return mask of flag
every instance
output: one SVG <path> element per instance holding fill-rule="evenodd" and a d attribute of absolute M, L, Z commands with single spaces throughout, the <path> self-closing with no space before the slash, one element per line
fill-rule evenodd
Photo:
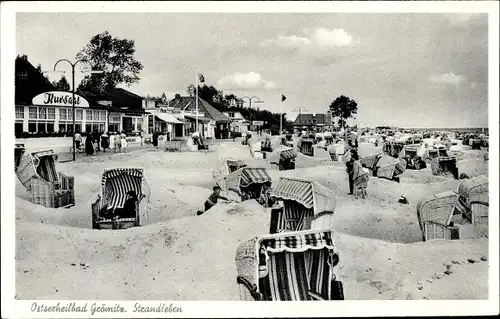
<path fill-rule="evenodd" d="M 286 99 L 286 98 L 283 94 L 281 99 L 283 103 Z"/>
<path fill-rule="evenodd" d="M 205 81 L 204 76 L 201 74 L 199 74 L 199 79 L 200 83 L 204 83 Z"/>

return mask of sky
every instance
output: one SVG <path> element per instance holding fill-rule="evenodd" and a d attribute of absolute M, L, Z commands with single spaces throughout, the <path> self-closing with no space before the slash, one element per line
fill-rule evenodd
<path fill-rule="evenodd" d="M 25 54 L 34 66 L 41 64 L 43 70 L 50 71 L 57 60 L 64 58 L 72 60 L 94 35 L 107 31 L 116 37 L 134 40 L 136 48 L 135 58 L 144 64 L 139 83 L 123 87 L 141 96 L 166 94 L 170 100 L 177 93 L 185 96 L 188 85 L 195 83 L 197 69 L 203 74 L 207 85 L 213 85 L 227 94 L 233 93 L 239 96 L 258 97 L 263 103 L 251 105 L 275 112 L 285 112 L 293 120 L 299 113 L 324 113 L 337 96 L 345 95 L 359 103 L 355 123 L 361 126 L 391 125 L 403 127 L 480 127 L 488 125 L 488 18 L 486 14 L 391 13 L 344 13 L 340 14 L 280 13 L 16 13 L 16 54 Z M 57 68 L 68 72 L 65 76 L 70 79 L 70 67 L 62 62 Z M 48 72 L 50 80 L 61 78 L 61 73 Z M 80 70 L 76 76 L 77 83 L 84 77 Z M 281 94 L 288 98 L 281 103 Z"/>

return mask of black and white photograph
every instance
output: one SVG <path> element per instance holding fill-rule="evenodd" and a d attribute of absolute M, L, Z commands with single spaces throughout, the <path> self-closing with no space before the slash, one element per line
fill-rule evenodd
<path fill-rule="evenodd" d="M 447 301 L 461 309 L 463 301 L 483 301 L 469 314 L 498 313 L 498 198 L 488 193 L 498 194 L 498 2 L 444 2 L 441 6 L 423 2 L 384 8 L 383 2 L 360 4 L 292 4 L 195 2 L 174 4 L 145 2 L 61 3 L 2 5 L 2 278 L 8 277 L 12 296 L 2 295 L 2 304 L 33 318 L 61 316 L 204 316 L 204 310 L 187 301 L 242 301 L 249 316 L 268 301 L 331 301 L 335 304 L 317 303 L 326 315 L 354 301 L 420 301 L 414 311 L 431 311 L 424 302 Z M 294 316 L 280 302 L 270 316 Z M 353 314 L 363 310 L 362 303 L 356 304 Z M 4 273 L 7 258 L 12 270 Z M 437 315 L 453 313 L 435 309 Z"/>

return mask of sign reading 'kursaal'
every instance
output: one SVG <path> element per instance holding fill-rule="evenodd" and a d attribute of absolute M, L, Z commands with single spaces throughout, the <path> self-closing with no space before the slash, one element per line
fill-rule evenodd
<path fill-rule="evenodd" d="M 32 99 L 32 105 L 51 106 L 72 106 L 73 100 L 73 94 L 69 92 L 59 91 L 52 91 L 48 92 L 44 92 L 36 96 Z M 89 107 L 88 101 L 79 95 L 76 94 L 74 95 L 75 101 L 74 100 L 75 107 Z"/>

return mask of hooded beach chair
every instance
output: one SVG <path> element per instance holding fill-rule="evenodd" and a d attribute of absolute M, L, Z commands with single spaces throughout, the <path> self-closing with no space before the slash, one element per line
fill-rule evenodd
<path fill-rule="evenodd" d="M 278 166 L 279 170 L 290 170 L 295 169 L 295 160 L 297 156 L 296 152 L 293 148 L 285 147 L 281 147 L 274 150 L 270 157 L 270 164 Z"/>
<path fill-rule="evenodd" d="M 332 161 L 337 161 L 341 158 L 340 157 L 346 154 L 347 148 L 344 142 L 343 141 L 338 143 L 329 145 L 327 149 L 329 154 Z"/>
<path fill-rule="evenodd" d="M 26 150 L 24 144 L 15 144 L 14 152 L 14 156 L 15 170 L 16 172 L 21 160 L 22 156 Z"/>
<path fill-rule="evenodd" d="M 447 175 L 451 174 L 455 179 L 459 179 L 459 174 L 457 165 L 457 161 L 455 157 L 435 157 L 431 162 L 431 170 L 433 175 Z"/>
<path fill-rule="evenodd" d="M 360 159 L 360 164 L 364 164 L 367 168 L 372 170 L 374 176 L 391 180 L 395 180 L 405 171 L 406 163 L 404 160 L 399 160 L 389 156 L 389 155 L 376 154 L 376 155 L 367 156 Z"/>
<path fill-rule="evenodd" d="M 299 150 L 302 154 L 310 156 L 314 156 L 314 151 L 313 147 L 314 143 L 314 139 L 313 138 L 305 137 L 303 138 L 301 138 L 298 147 L 299 145 Z"/>
<path fill-rule="evenodd" d="M 297 231 L 309 229 L 327 229 L 331 228 L 333 224 L 332 219 L 337 203 L 337 197 L 332 191 L 317 182 L 304 179 L 285 177 L 281 177 L 276 187 L 272 193 L 273 198 L 283 203 L 280 208 L 272 208 L 270 222 L 270 234 L 289 231 Z"/>
<path fill-rule="evenodd" d="M 139 226 L 141 225 L 141 216 L 147 216 L 147 208 L 150 192 L 142 168 L 117 168 L 113 169 L 106 169 L 102 175 L 101 186 L 101 192 L 98 196 L 96 201 L 92 204 L 92 225 L 93 229 L 122 229 Z M 113 216 L 119 215 L 118 211 L 123 208 L 127 199 L 127 195 L 131 190 L 136 194 L 135 207 L 135 217 L 126 217 L 114 218 Z"/>
<path fill-rule="evenodd" d="M 434 158 L 441 157 L 449 157 L 448 151 L 446 147 L 444 146 L 440 147 L 432 147 L 426 150 L 425 156 L 424 156 L 426 160 L 428 160 L 430 163 Z"/>
<path fill-rule="evenodd" d="M 326 132 L 324 133 L 323 133 L 325 141 L 326 146 L 332 145 L 334 141 L 334 138 L 332 133 L 330 132 Z"/>
<path fill-rule="evenodd" d="M 283 233 L 257 237 L 241 243 L 237 249 L 235 260 L 237 272 L 237 282 L 240 294 L 240 299 L 246 301 L 301 301 L 324 300 L 344 300 L 342 282 L 336 280 L 334 270 L 339 262 L 339 257 L 334 244 L 332 232 L 319 230 L 309 231 Z"/>
<path fill-rule="evenodd" d="M 452 218 L 454 214 L 454 208 L 457 202 L 458 196 L 456 192 L 450 191 L 449 191 L 422 198 L 417 204 L 417 217 L 422 234 L 423 241 L 427 241 L 439 239 L 448 240 L 460 239 L 459 227 L 452 224 Z"/>
<path fill-rule="evenodd" d="M 34 152 L 24 151 L 20 159 L 16 172 L 19 180 L 31 194 L 31 200 L 34 204 L 38 204 L 49 208 L 70 207 L 75 204 L 74 189 L 74 178 L 57 172 L 55 164 L 58 157 L 53 150 L 43 150 Z"/>
<path fill-rule="evenodd" d="M 222 195 L 234 201 L 239 202 L 251 199 L 259 199 L 264 183 L 273 183 L 265 168 L 255 168 L 243 167 L 220 179 L 217 183 L 221 190 Z"/>
<path fill-rule="evenodd" d="M 239 169 L 247 166 L 246 162 L 242 160 L 236 160 L 228 158 L 224 158 L 218 162 L 213 172 L 213 176 L 216 181 L 218 181 L 222 178 L 238 170 Z"/>
<path fill-rule="evenodd" d="M 463 180 L 458 187 L 458 196 L 456 204 L 454 208 L 455 209 L 454 214 L 461 214 L 474 225 L 488 225 L 489 195 L 489 185 L 488 176 L 483 175 L 472 178 Z"/>
<path fill-rule="evenodd" d="M 415 146 L 404 146 L 398 156 L 399 159 L 405 159 L 407 166 L 406 164 L 406 169 L 414 169 L 418 170 L 422 168 L 423 165 L 421 165 L 422 159 L 423 154 L 419 156 L 419 151 L 420 151 L 419 147 Z"/>
<path fill-rule="evenodd" d="M 261 151 L 264 152 L 272 152 L 273 150 L 272 144 L 271 140 L 269 136 L 266 136 L 264 140 L 261 141 Z"/>

